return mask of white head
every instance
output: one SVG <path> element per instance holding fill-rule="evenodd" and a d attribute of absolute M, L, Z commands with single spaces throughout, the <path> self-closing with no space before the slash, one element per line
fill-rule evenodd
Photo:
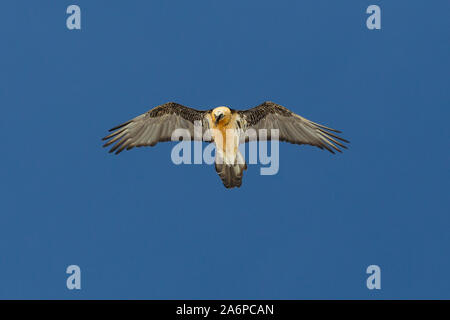
<path fill-rule="evenodd" d="M 213 109 L 211 117 L 215 124 L 216 125 L 218 125 L 220 123 L 228 123 L 231 118 L 231 111 L 228 107 L 222 106 L 216 107 L 218 108 Z"/>

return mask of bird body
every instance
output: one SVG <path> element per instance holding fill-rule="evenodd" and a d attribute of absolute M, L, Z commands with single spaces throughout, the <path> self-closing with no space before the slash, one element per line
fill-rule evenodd
<path fill-rule="evenodd" d="M 243 172 L 247 167 L 244 159 L 238 148 L 241 134 L 238 124 L 238 113 L 231 111 L 228 107 L 222 106 L 212 110 L 211 115 L 211 121 L 210 125 L 212 138 L 216 146 L 216 151 L 215 168 L 220 177 L 227 188 L 236 187 L 241 187 Z"/>
<path fill-rule="evenodd" d="M 153 146 L 158 142 L 171 140 L 172 134 L 176 129 L 183 129 L 188 131 L 190 139 L 202 140 L 215 143 L 216 151 L 215 168 L 226 188 L 241 187 L 243 171 L 247 169 L 245 161 L 238 148 L 240 143 L 255 140 L 266 140 L 277 139 L 296 144 L 308 144 L 335 153 L 334 151 L 342 152 L 340 148 L 348 148 L 342 143 L 348 143 L 348 141 L 338 136 L 339 131 L 313 122 L 294 113 L 281 105 L 269 101 L 247 110 L 235 110 L 222 106 L 206 111 L 202 111 L 183 106 L 172 101 L 156 107 L 137 117 L 111 129 L 112 133 L 102 139 L 106 141 L 104 147 L 114 144 L 110 151 L 118 154 L 125 149 L 129 150 L 135 147 L 148 146 Z M 199 123 L 201 127 L 201 137 L 195 134 L 195 128 Z M 275 128 L 277 135 L 272 137 Z"/>

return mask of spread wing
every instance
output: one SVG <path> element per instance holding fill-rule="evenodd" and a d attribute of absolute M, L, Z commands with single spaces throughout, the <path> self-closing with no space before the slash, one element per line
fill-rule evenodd
<path fill-rule="evenodd" d="M 109 130 L 112 133 L 102 139 L 108 141 L 102 146 L 107 147 L 115 143 L 109 152 L 116 152 L 117 155 L 125 149 L 129 150 L 134 147 L 149 146 L 154 146 L 157 142 L 170 141 L 173 131 L 180 128 L 188 130 L 190 134 L 191 140 L 198 135 L 194 135 L 194 124 L 200 123 L 202 126 L 201 132 L 202 136 L 209 127 L 209 122 L 208 117 L 210 117 L 208 111 L 202 111 L 194 109 L 173 102 L 169 102 L 158 106 L 141 115 L 136 117 Z M 205 140 L 209 141 L 207 137 Z"/>
<path fill-rule="evenodd" d="M 279 140 L 297 144 L 306 144 L 319 147 L 334 153 L 334 150 L 342 152 L 339 147 L 348 148 L 342 143 L 348 143 L 350 142 L 336 135 L 339 131 L 313 122 L 294 113 L 282 106 L 272 102 L 265 102 L 260 105 L 248 110 L 242 111 L 237 111 L 240 119 L 239 120 L 244 132 L 250 129 L 256 129 L 256 138 L 259 140 L 271 140 L 271 129 L 279 129 Z M 260 131 L 260 129 L 267 129 L 267 138 Z M 249 142 L 249 136 L 245 136 L 245 141 Z"/>

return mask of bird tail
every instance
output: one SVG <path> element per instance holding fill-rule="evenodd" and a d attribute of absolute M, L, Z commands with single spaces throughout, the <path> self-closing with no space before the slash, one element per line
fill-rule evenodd
<path fill-rule="evenodd" d="M 225 187 L 228 188 L 240 187 L 242 183 L 243 171 L 247 169 L 247 166 L 243 157 L 238 149 L 235 159 L 232 163 L 227 163 L 223 158 L 221 153 L 216 152 L 216 156 L 215 167 L 216 171 L 219 175 Z"/>

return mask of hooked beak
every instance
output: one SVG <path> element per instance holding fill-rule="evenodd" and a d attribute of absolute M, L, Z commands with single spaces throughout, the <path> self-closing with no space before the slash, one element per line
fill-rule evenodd
<path fill-rule="evenodd" d="M 215 125 L 217 125 L 220 120 L 223 119 L 224 115 L 225 114 L 220 114 L 219 116 L 215 118 Z"/>

